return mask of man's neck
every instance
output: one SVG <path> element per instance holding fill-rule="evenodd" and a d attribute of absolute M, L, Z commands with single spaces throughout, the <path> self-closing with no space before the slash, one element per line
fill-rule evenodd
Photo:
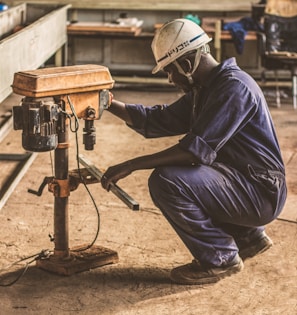
<path fill-rule="evenodd" d="M 220 64 L 209 54 L 205 55 L 202 55 L 200 64 L 196 71 L 194 75 L 195 80 L 199 85 L 204 86 L 207 81 L 208 78 L 213 69 L 217 67 Z"/>

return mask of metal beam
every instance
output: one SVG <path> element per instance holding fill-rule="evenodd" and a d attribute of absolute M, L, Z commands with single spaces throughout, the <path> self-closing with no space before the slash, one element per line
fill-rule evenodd
<path fill-rule="evenodd" d="M 16 187 L 35 159 L 37 155 L 37 153 L 28 152 L 24 154 L 0 154 L 0 162 L 3 161 L 18 161 L 17 166 L 12 173 L 8 179 L 0 190 L 0 211 Z"/>
<path fill-rule="evenodd" d="M 110 191 L 114 193 L 117 197 L 125 203 L 130 209 L 135 210 L 139 210 L 139 204 L 124 191 L 118 186 L 116 184 L 112 184 L 110 188 Z M 100 182 L 103 175 L 103 173 L 94 165 L 83 156 L 81 154 L 79 157 L 79 162 L 87 168 L 91 175 L 92 174 Z"/>
<path fill-rule="evenodd" d="M 3 117 L 3 121 L 0 124 L 0 143 L 12 129 L 13 123 L 12 112 L 10 111 L 1 116 L 2 119 Z"/>

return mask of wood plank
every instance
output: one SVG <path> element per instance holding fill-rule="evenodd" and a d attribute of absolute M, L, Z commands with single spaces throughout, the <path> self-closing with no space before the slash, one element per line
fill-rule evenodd
<path fill-rule="evenodd" d="M 257 40 L 257 32 L 255 31 L 248 31 L 245 37 L 245 40 L 253 40 L 251 41 Z M 222 31 L 221 34 L 220 39 L 223 40 L 232 40 L 232 36 L 230 32 L 228 31 Z"/>
<path fill-rule="evenodd" d="M 297 54 L 296 52 L 282 51 L 277 51 L 273 52 L 268 52 L 265 54 L 271 58 L 280 59 L 297 60 Z"/>
<path fill-rule="evenodd" d="M 72 23 L 67 26 L 67 33 L 70 35 L 90 35 L 94 34 L 95 35 L 114 34 L 119 35 L 119 34 L 136 36 L 140 34 L 142 30 L 142 28 L 141 27 L 133 26 L 126 26 L 109 23 L 91 22 L 79 22 L 75 23 Z"/>

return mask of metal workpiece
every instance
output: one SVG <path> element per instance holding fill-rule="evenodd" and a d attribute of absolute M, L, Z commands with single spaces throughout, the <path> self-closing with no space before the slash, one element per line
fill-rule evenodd
<path fill-rule="evenodd" d="M 130 209 L 135 210 L 139 210 L 139 203 L 137 202 L 116 184 L 111 183 L 110 190 L 113 194 L 114 194 L 127 205 Z M 89 173 L 93 175 L 98 181 L 98 182 L 102 182 L 101 181 L 103 174 L 94 164 L 82 155 L 80 155 L 79 158 L 79 162 L 83 165 L 85 166 Z"/>

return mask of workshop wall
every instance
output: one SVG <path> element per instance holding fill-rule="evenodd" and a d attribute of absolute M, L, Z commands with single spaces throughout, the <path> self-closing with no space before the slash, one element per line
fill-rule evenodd
<path fill-rule="evenodd" d="M 134 0 L 110 0 L 106 1 L 90 0 L 62 0 L 58 1 L 54 0 L 39 0 L 38 3 L 52 3 L 67 4 L 71 3 L 73 8 L 82 9 L 118 9 L 141 10 L 176 10 L 180 11 L 182 9 L 192 11 L 200 10 L 205 11 L 248 11 L 251 5 L 251 0 L 220 0 L 216 1 L 202 0 L 187 0 L 183 1 L 177 0 L 148 0 L 144 1 Z M 13 5 L 25 2 L 38 2 L 36 1 L 19 1 L 7 0 L 3 1 L 9 5 Z"/>
<path fill-rule="evenodd" d="M 63 0 L 58 3 L 62 4 L 71 2 L 71 7 L 68 11 L 68 20 L 82 22 L 111 22 L 123 15 L 130 17 L 135 17 L 143 22 L 141 36 L 115 36 L 87 34 L 81 35 L 72 35 L 68 37 L 68 65 L 77 64 L 92 63 L 103 64 L 109 67 L 113 74 L 140 74 L 149 75 L 155 63 L 150 46 L 155 30 L 155 26 L 174 18 L 184 17 L 190 13 L 201 20 L 205 17 L 216 17 L 220 19 L 233 16 L 235 20 L 239 17 L 247 16 L 251 14 L 251 0 L 222 0 L 218 1 L 200 0 L 187 0 L 183 1 L 177 0 L 164 1 L 150 0 L 143 1 L 135 0 L 124 1 L 120 0 L 98 1 L 84 0 Z M 245 54 L 237 55 L 233 42 L 227 41 L 222 46 L 222 59 L 234 56 L 238 59 L 238 63 L 245 69 L 251 72 L 258 70 L 258 64 L 257 43 L 254 41 L 250 41 L 245 44 Z M 38 0 L 39 4 L 57 3 L 57 1 L 45 0 Z M 24 1 L 4 1 L 9 5 L 16 5 Z M 37 2 L 35 1 L 25 1 L 26 3 Z"/>

